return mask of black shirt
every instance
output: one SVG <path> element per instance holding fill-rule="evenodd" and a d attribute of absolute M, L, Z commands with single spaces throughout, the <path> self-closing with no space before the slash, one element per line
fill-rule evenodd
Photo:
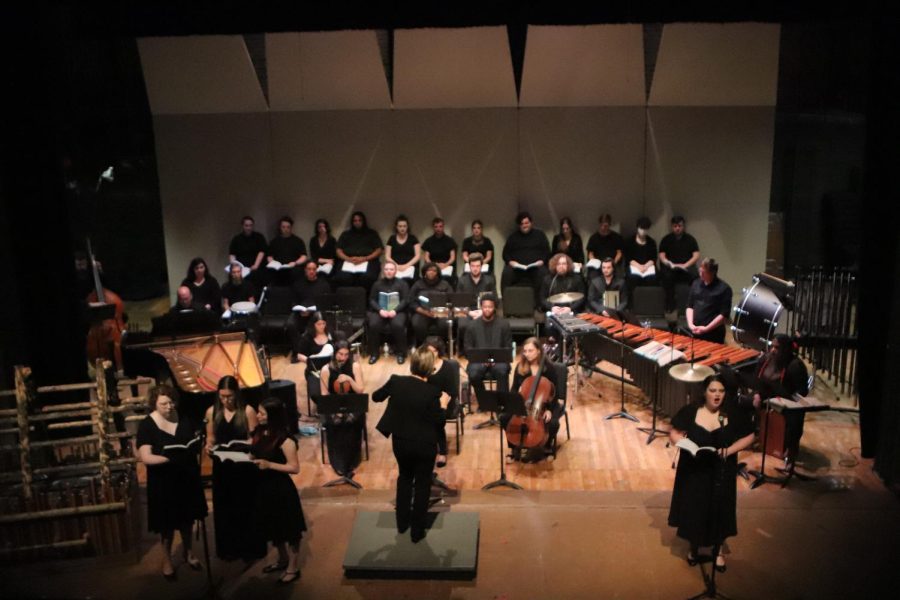
<path fill-rule="evenodd" d="M 451 237 L 445 234 L 440 237 L 433 235 L 427 238 L 422 245 L 422 251 L 429 252 L 431 261 L 445 263 L 449 261 L 451 252 L 457 250 L 457 244 Z"/>
<path fill-rule="evenodd" d="M 410 291 L 409 302 L 409 306 L 413 311 L 422 305 L 419 299 L 420 295 L 431 298 L 436 294 L 448 294 L 453 292 L 452 288 L 446 280 L 439 278 L 433 283 L 429 283 L 424 277 L 415 283 Z"/>
<path fill-rule="evenodd" d="M 482 318 L 473 320 L 466 329 L 465 336 L 465 345 L 467 349 L 492 348 L 507 348 L 512 346 L 512 340 L 510 327 L 508 320 L 496 316 L 490 321 L 486 321 Z"/>
<path fill-rule="evenodd" d="M 256 288 L 252 283 L 246 280 L 242 280 L 240 284 L 236 285 L 230 281 L 222 287 L 222 297 L 228 300 L 229 306 L 237 302 L 242 302 L 249 301 L 250 298 L 256 296 Z"/>
<path fill-rule="evenodd" d="M 635 237 L 630 238 L 625 244 L 624 253 L 626 262 L 635 261 L 642 265 L 649 262 L 655 263 L 657 259 L 657 246 L 655 240 L 648 235 L 644 245 L 638 244 Z"/>
<path fill-rule="evenodd" d="M 488 273 L 482 273 L 477 283 L 474 282 L 470 273 L 466 273 L 461 275 L 458 282 L 456 291 L 462 293 L 474 293 L 477 299 L 482 293 L 489 292 L 496 293 L 496 285 L 494 277 Z"/>
<path fill-rule="evenodd" d="M 668 260 L 676 264 L 682 264 L 690 260 L 694 252 L 699 252 L 699 247 L 694 237 L 687 233 L 683 233 L 680 238 L 676 237 L 674 233 L 670 233 L 663 237 L 658 248 L 660 253 L 665 253 Z"/>
<path fill-rule="evenodd" d="M 375 230 L 368 228 L 360 230 L 351 228 L 343 232 L 337 242 L 337 248 L 343 251 L 347 256 L 354 257 L 360 257 L 367 256 L 376 250 L 383 247 L 381 240 Z"/>
<path fill-rule="evenodd" d="M 440 405 L 440 390 L 431 384 L 411 376 L 392 375 L 385 385 L 373 392 L 371 397 L 374 402 L 381 402 L 390 398 L 388 405 L 375 428 L 385 436 L 394 435 L 396 438 L 424 442 L 430 444 L 437 444 L 437 426 L 445 421 L 445 412 Z"/>
<path fill-rule="evenodd" d="M 323 295 L 331 293 L 331 287 L 327 280 L 320 276 L 318 276 L 315 281 L 310 281 L 305 277 L 294 282 L 293 286 L 296 296 L 297 303 L 305 307 L 314 306 L 321 310 L 324 307 L 317 307 L 318 298 Z"/>
<path fill-rule="evenodd" d="M 403 244 L 398 242 L 395 235 L 391 235 L 388 240 L 386 245 L 391 248 L 391 260 L 399 265 L 405 264 L 413 260 L 415 256 L 415 245 L 419 243 L 417 237 L 409 233 L 406 240 Z"/>
<path fill-rule="evenodd" d="M 399 313 L 407 309 L 409 301 L 409 288 L 407 283 L 403 280 L 395 278 L 389 280 L 383 277 L 375 282 L 372 286 L 369 297 L 369 310 L 377 313 L 380 310 L 379 297 L 380 292 L 390 293 L 397 292 L 399 296 L 399 303 L 395 310 Z"/>
<path fill-rule="evenodd" d="M 587 248 L 588 253 L 597 259 L 602 260 L 605 258 L 615 259 L 617 251 L 622 251 L 624 246 L 624 240 L 616 231 L 610 231 L 607 235 L 603 236 L 598 232 L 593 233 L 588 241 Z"/>
<path fill-rule="evenodd" d="M 527 265 L 537 261 L 547 261 L 550 254 L 550 248 L 545 234 L 540 229 L 533 229 L 526 234 L 517 229 L 508 238 L 503 251 L 503 260 L 507 262 L 516 261 L 524 265 Z"/>
<path fill-rule="evenodd" d="M 548 274 L 542 283 L 540 294 L 542 306 L 545 310 L 549 310 L 554 305 L 549 302 L 549 296 L 569 292 L 584 293 L 584 280 L 579 274 L 571 273 L 563 275 Z M 575 312 L 579 311 L 584 304 L 583 297 L 581 300 L 568 304 Z"/>
<path fill-rule="evenodd" d="M 591 280 L 588 292 L 588 306 L 590 310 L 598 314 L 602 313 L 605 310 L 611 310 L 622 311 L 627 305 L 626 290 L 624 284 L 624 280 L 614 277 L 608 285 L 605 279 L 602 275 Z M 604 295 L 606 291 L 619 291 L 619 302 L 617 306 L 606 306 L 604 303 Z"/>
<path fill-rule="evenodd" d="M 561 252 L 569 256 L 573 262 L 580 263 L 585 263 L 585 258 L 582 240 L 578 234 L 574 234 L 570 240 L 567 248 L 562 249 L 561 245 L 563 241 L 563 235 L 558 233 L 554 237 L 551 243 L 551 253 L 554 254 Z"/>
<path fill-rule="evenodd" d="M 494 247 L 491 240 L 484 236 L 479 243 L 475 241 L 474 236 L 471 236 L 464 239 L 461 248 L 462 252 L 473 253 L 481 253 L 485 258 L 488 251 L 492 252 L 491 260 L 488 264 L 490 273 L 494 272 L 494 259 L 493 255 L 494 251 Z"/>
<path fill-rule="evenodd" d="M 267 249 L 267 245 L 264 237 L 261 233 L 254 231 L 248 236 L 242 232 L 234 237 L 231 241 L 229 247 L 229 254 L 234 255 L 236 260 L 246 267 L 249 268 L 253 266 L 260 251 L 265 255 Z"/>
<path fill-rule="evenodd" d="M 710 285 L 705 285 L 702 279 L 698 278 L 691 285 L 687 307 L 693 309 L 693 323 L 697 326 L 703 326 L 708 324 L 718 315 L 722 315 L 727 319 L 731 313 L 732 291 L 728 284 L 716 277 Z"/>
<path fill-rule="evenodd" d="M 331 259 L 333 260 L 337 258 L 336 251 L 336 241 L 334 237 L 329 235 L 325 241 L 324 245 L 320 245 L 317 236 L 313 236 L 309 242 L 309 249 L 311 260 L 317 263 L 320 258 Z"/>
<path fill-rule="evenodd" d="M 213 277 L 207 274 L 202 284 L 198 286 L 192 281 L 185 279 L 181 282 L 181 285 L 189 288 L 192 294 L 194 303 L 205 308 L 208 304 L 211 311 L 221 312 L 221 290 L 217 280 Z"/>
<path fill-rule="evenodd" d="M 289 263 L 295 261 L 302 255 L 306 255 L 306 245 L 301 239 L 293 234 L 287 237 L 277 236 L 270 241 L 268 255 L 277 261 L 283 264 Z"/>

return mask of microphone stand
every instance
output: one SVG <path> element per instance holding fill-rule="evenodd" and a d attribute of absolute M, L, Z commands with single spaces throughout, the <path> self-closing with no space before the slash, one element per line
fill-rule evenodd
<path fill-rule="evenodd" d="M 213 578 L 206 525 L 206 517 L 197 518 L 198 526 L 198 534 L 197 539 L 201 534 L 203 539 L 204 559 L 207 576 L 207 594 L 209 598 L 219 598 L 220 596 Z M 200 450 L 198 453 L 198 472 L 201 468 L 202 458 L 202 454 L 205 450 L 206 444 L 206 431 L 207 419 L 203 419 L 203 424 L 199 432 L 200 444 L 199 443 Z"/>
<path fill-rule="evenodd" d="M 620 385 L 620 394 L 621 402 L 619 411 L 615 413 L 606 416 L 603 420 L 610 420 L 616 418 L 624 418 L 639 423 L 639 419 L 627 412 L 625 405 L 625 378 L 624 349 L 625 345 L 624 341 L 625 325 L 625 321 L 623 317 L 621 320 L 622 325 L 622 329 L 620 333 L 620 364 L 621 368 Z"/>

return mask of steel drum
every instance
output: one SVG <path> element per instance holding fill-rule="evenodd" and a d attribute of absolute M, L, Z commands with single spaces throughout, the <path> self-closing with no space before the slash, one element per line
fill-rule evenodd
<path fill-rule="evenodd" d="M 233 303 L 230 307 L 233 315 L 238 316 L 247 316 L 255 313 L 259 310 L 255 303 L 247 301 Z"/>
<path fill-rule="evenodd" d="M 783 306 L 772 290 L 765 286 L 758 278 L 754 277 L 752 287 L 743 290 L 744 294 L 741 302 L 733 308 L 734 322 L 731 328 L 735 341 L 746 346 L 760 350 L 767 350 L 776 331 Z"/>

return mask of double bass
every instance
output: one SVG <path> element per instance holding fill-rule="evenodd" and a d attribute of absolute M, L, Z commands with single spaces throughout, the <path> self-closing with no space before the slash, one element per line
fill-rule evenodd
<path fill-rule="evenodd" d="M 510 444 L 523 449 L 533 449 L 542 448 L 548 441 L 549 433 L 542 417 L 545 406 L 555 398 L 555 386 L 550 380 L 540 374 L 544 371 L 546 356 L 542 353 L 538 374 L 527 377 L 522 383 L 519 389 L 519 393 L 523 398 L 526 408 L 526 416 L 513 415 L 507 425 L 506 435 Z"/>
<path fill-rule="evenodd" d="M 117 370 L 123 370 L 121 346 L 122 335 L 125 330 L 124 311 L 124 304 L 121 298 L 114 292 L 103 287 L 100 278 L 96 260 L 91 249 L 90 240 L 87 240 L 88 256 L 93 272 L 94 288 L 88 295 L 85 301 L 91 306 L 111 304 L 115 306 L 114 317 L 100 321 L 92 323 L 88 332 L 86 342 L 87 356 L 91 364 L 95 363 L 98 358 L 114 361 Z"/>

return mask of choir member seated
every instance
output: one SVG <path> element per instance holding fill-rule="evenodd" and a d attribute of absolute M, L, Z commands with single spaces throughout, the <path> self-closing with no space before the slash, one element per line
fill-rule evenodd
<path fill-rule="evenodd" d="M 494 266 L 494 247 L 491 240 L 483 235 L 483 225 L 481 221 L 476 219 L 472 222 L 471 227 L 472 235 L 464 239 L 462 245 L 462 257 L 464 262 L 468 263 L 470 254 L 477 253 L 483 255 L 483 272 L 491 275 L 496 278 Z"/>
<path fill-rule="evenodd" d="M 550 248 L 545 234 L 540 230 L 533 227 L 531 216 L 528 212 L 521 212 L 516 216 L 517 229 L 507 239 L 503 252 L 503 258 L 506 263 L 501 280 L 501 286 L 503 290 L 511 286 L 522 285 L 531 287 L 534 293 L 535 306 L 539 305 L 538 298 L 541 284 L 547 272 L 546 263 L 550 255 Z"/>
<path fill-rule="evenodd" d="M 434 305 L 435 299 L 453 292 L 450 284 L 441 279 L 438 267 L 433 263 L 427 263 L 423 268 L 423 277 L 414 284 L 410 292 L 409 306 L 412 314 L 411 320 L 416 346 L 420 345 L 428 334 L 429 329 L 433 329 L 441 334 L 446 332 L 448 315 L 439 318 L 436 309 L 440 310 L 444 307 Z"/>
<path fill-rule="evenodd" d="M 560 231 L 554 237 L 551 243 L 551 252 L 556 253 L 563 253 L 569 256 L 574 263 L 583 267 L 585 260 L 583 243 L 581 237 L 575 230 L 572 220 L 568 217 L 563 217 L 560 221 Z"/>
<path fill-rule="evenodd" d="M 678 284 L 690 285 L 698 276 L 697 263 L 700 257 L 699 247 L 695 238 L 685 231 L 685 219 L 681 216 L 676 215 L 671 218 L 671 232 L 662 238 L 659 247 L 660 276 L 665 293 L 667 313 L 676 311 L 675 298 L 675 289 Z"/>
<path fill-rule="evenodd" d="M 416 236 L 410 233 L 408 218 L 402 214 L 396 218 L 394 226 L 394 234 L 389 237 L 385 246 L 385 260 L 396 264 L 397 278 L 406 280 L 410 282 L 418 278 L 418 267 L 421 256 L 421 245 Z"/>
<path fill-rule="evenodd" d="M 379 258 L 383 251 L 382 242 L 376 231 L 368 227 L 365 215 L 360 211 L 355 211 L 351 218 L 351 226 L 341 234 L 337 242 L 337 255 L 341 262 L 338 272 L 333 276 L 333 282 L 335 287 L 359 286 L 365 288 L 367 295 L 373 283 L 377 280 L 380 269 Z"/>
<path fill-rule="evenodd" d="M 318 265 L 320 272 L 328 278 L 332 275 L 337 261 L 336 246 L 336 240 L 331 234 L 331 230 L 329 222 L 323 218 L 318 218 L 315 223 L 313 236 L 309 242 L 309 259 Z"/>
<path fill-rule="evenodd" d="M 396 278 L 397 266 L 392 262 L 385 262 L 382 268 L 383 276 L 373 284 L 369 297 L 369 303 L 367 315 L 367 340 L 369 355 L 369 365 L 378 361 L 379 345 L 385 334 L 391 341 L 398 364 L 404 364 L 407 352 L 407 310 L 409 299 L 409 288 L 406 282 Z"/>
<path fill-rule="evenodd" d="M 598 231 L 592 234 L 587 243 L 588 260 L 601 260 L 608 257 L 612 259 L 615 268 L 620 266 L 623 255 L 624 240 L 621 235 L 611 229 L 612 217 L 608 214 L 602 214 L 598 220 Z M 600 276 L 600 269 L 592 267 L 587 267 L 587 278 L 592 279 Z"/>
<path fill-rule="evenodd" d="M 289 285 L 296 276 L 295 267 L 302 265 L 307 261 L 307 255 L 306 246 L 302 239 L 293 234 L 293 218 L 284 215 L 279 221 L 279 234 L 270 241 L 267 259 L 267 267 L 272 270 L 273 275 L 268 279 L 277 285 Z"/>
<path fill-rule="evenodd" d="M 437 264 L 443 279 L 447 280 L 451 287 L 455 286 L 457 280 L 455 270 L 457 247 L 455 240 L 444 233 L 444 220 L 439 217 L 435 217 L 432 222 L 433 234 L 423 242 L 421 248 L 424 254 L 424 259 L 426 263 L 432 262 Z"/>
<path fill-rule="evenodd" d="M 631 291 L 636 287 L 646 285 L 656 285 L 658 280 L 656 267 L 657 253 L 657 246 L 655 241 L 648 233 L 651 223 L 648 217 L 640 217 L 636 224 L 636 232 L 625 244 L 624 252 L 626 263 L 626 284 Z"/>
<path fill-rule="evenodd" d="M 266 240 L 261 233 L 254 231 L 254 219 L 250 216 L 244 216 L 241 221 L 241 232 L 232 238 L 229 247 L 229 263 L 238 262 L 250 271 L 246 278 L 260 285 L 266 280 L 258 270 L 264 266 L 265 257 L 268 250 Z"/>
<path fill-rule="evenodd" d="M 218 312 L 221 306 L 221 290 L 217 281 L 209 272 L 208 266 L 203 258 L 197 257 L 191 260 L 186 277 L 180 284 L 189 288 L 194 302 L 207 310 Z"/>

